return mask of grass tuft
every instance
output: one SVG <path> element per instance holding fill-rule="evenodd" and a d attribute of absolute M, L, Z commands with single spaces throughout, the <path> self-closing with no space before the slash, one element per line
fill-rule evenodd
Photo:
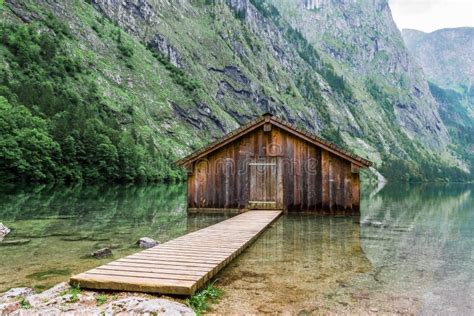
<path fill-rule="evenodd" d="M 78 296 L 82 291 L 79 284 L 75 285 L 72 285 L 68 290 L 63 292 L 62 295 L 67 295 L 67 294 L 71 295 L 69 302 L 72 303 L 78 302 L 79 298 Z"/>
<path fill-rule="evenodd" d="M 208 284 L 207 287 L 199 291 L 195 294 L 190 297 L 186 300 L 186 304 L 194 310 L 197 315 L 200 315 L 204 312 L 209 309 L 209 301 L 214 304 L 222 296 L 223 292 L 222 290 L 215 287 L 214 285 L 215 281 Z"/>
<path fill-rule="evenodd" d="M 32 307 L 28 300 L 26 298 L 22 298 L 22 300 L 20 302 L 20 308 L 23 309 L 30 309 Z"/>
<path fill-rule="evenodd" d="M 96 296 L 96 298 L 97 306 L 101 306 L 101 305 L 105 304 L 108 298 L 107 297 L 105 294 L 100 294 Z"/>

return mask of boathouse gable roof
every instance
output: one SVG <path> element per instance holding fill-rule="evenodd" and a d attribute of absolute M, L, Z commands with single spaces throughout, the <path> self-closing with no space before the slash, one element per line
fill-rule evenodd
<path fill-rule="evenodd" d="M 287 122 L 268 113 L 265 113 L 264 115 L 244 125 L 225 135 L 219 139 L 185 157 L 177 162 L 180 167 L 202 158 L 214 151 L 236 140 L 244 135 L 253 131 L 267 123 L 269 123 L 298 137 L 307 141 L 347 160 L 362 168 L 372 166 L 371 162 L 346 150 L 311 133 L 295 126 Z"/>

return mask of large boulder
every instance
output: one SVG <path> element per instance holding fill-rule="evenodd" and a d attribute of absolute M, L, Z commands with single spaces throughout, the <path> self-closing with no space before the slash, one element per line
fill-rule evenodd
<path fill-rule="evenodd" d="M 151 248 L 159 244 L 158 243 L 156 240 L 155 240 L 151 238 L 147 237 L 142 237 L 135 243 L 141 248 L 142 248 L 146 249 Z"/>

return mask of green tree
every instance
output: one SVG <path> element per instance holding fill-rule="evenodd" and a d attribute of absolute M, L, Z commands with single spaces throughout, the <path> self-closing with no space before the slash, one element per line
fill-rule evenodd
<path fill-rule="evenodd" d="M 24 106 L 17 106 L 13 107 L 4 97 L 0 97 L 0 180 L 42 181 L 53 180 L 58 173 L 58 168 L 57 164 L 61 157 L 61 152 L 59 144 L 52 139 L 48 132 L 46 121 L 38 117 L 32 115 L 30 111 Z"/>

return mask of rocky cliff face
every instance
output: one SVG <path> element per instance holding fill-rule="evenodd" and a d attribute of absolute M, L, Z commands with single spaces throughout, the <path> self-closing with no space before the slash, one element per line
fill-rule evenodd
<path fill-rule="evenodd" d="M 356 2 L 352 1 L 338 1 L 324 0 L 316 2 L 304 1 L 276 0 L 275 4 L 291 24 L 302 32 L 317 49 L 334 64 L 338 66 L 352 85 L 364 89 L 365 82 L 372 81 L 382 88 L 388 90 L 387 96 L 393 106 L 398 122 L 412 138 L 421 138 L 426 145 L 440 148 L 444 146 L 448 140 L 446 129 L 441 121 L 435 102 L 430 93 L 422 71 L 410 58 L 397 28 L 392 18 L 388 4 L 386 0 Z"/>
<path fill-rule="evenodd" d="M 110 108 L 126 114 L 127 122 L 122 124 L 122 130 L 136 125 L 138 132 L 150 134 L 161 147 L 167 148 L 178 157 L 218 137 L 254 117 L 268 111 L 337 143 L 375 162 L 382 172 L 397 178 L 406 178 L 413 174 L 423 178 L 422 161 L 441 168 L 455 168 L 459 163 L 446 146 L 449 138 L 422 72 L 412 61 L 392 20 L 387 2 L 382 0 L 367 2 L 312 0 L 289 1 L 237 0 L 170 1 L 164 0 L 93 0 L 89 2 L 23 1 L 9 0 L 11 20 L 21 19 L 30 14 L 34 6 L 40 6 L 67 23 L 77 40 L 73 43 L 94 58 L 84 61 L 90 63 Z M 109 38 L 118 28 L 125 32 L 122 39 L 134 53 L 127 58 L 123 48 L 117 47 L 122 54 L 117 58 L 116 44 Z M 444 177 L 443 170 L 434 177 Z"/>
<path fill-rule="evenodd" d="M 410 54 L 422 67 L 430 83 L 430 89 L 438 104 L 442 119 L 448 128 L 452 141 L 452 146 L 460 156 L 472 166 L 474 161 L 474 32 L 474 28 L 464 27 L 463 28 L 443 29 L 428 33 L 406 29 L 402 31 L 403 37 Z"/>
<path fill-rule="evenodd" d="M 469 87 L 474 84 L 474 28 L 470 27 L 461 27 L 463 28 L 442 29 L 429 33 L 408 29 L 403 29 L 402 34 L 407 47 L 412 55 L 420 64 L 429 80 L 433 82 L 439 86 L 448 88 L 463 85 Z"/>

